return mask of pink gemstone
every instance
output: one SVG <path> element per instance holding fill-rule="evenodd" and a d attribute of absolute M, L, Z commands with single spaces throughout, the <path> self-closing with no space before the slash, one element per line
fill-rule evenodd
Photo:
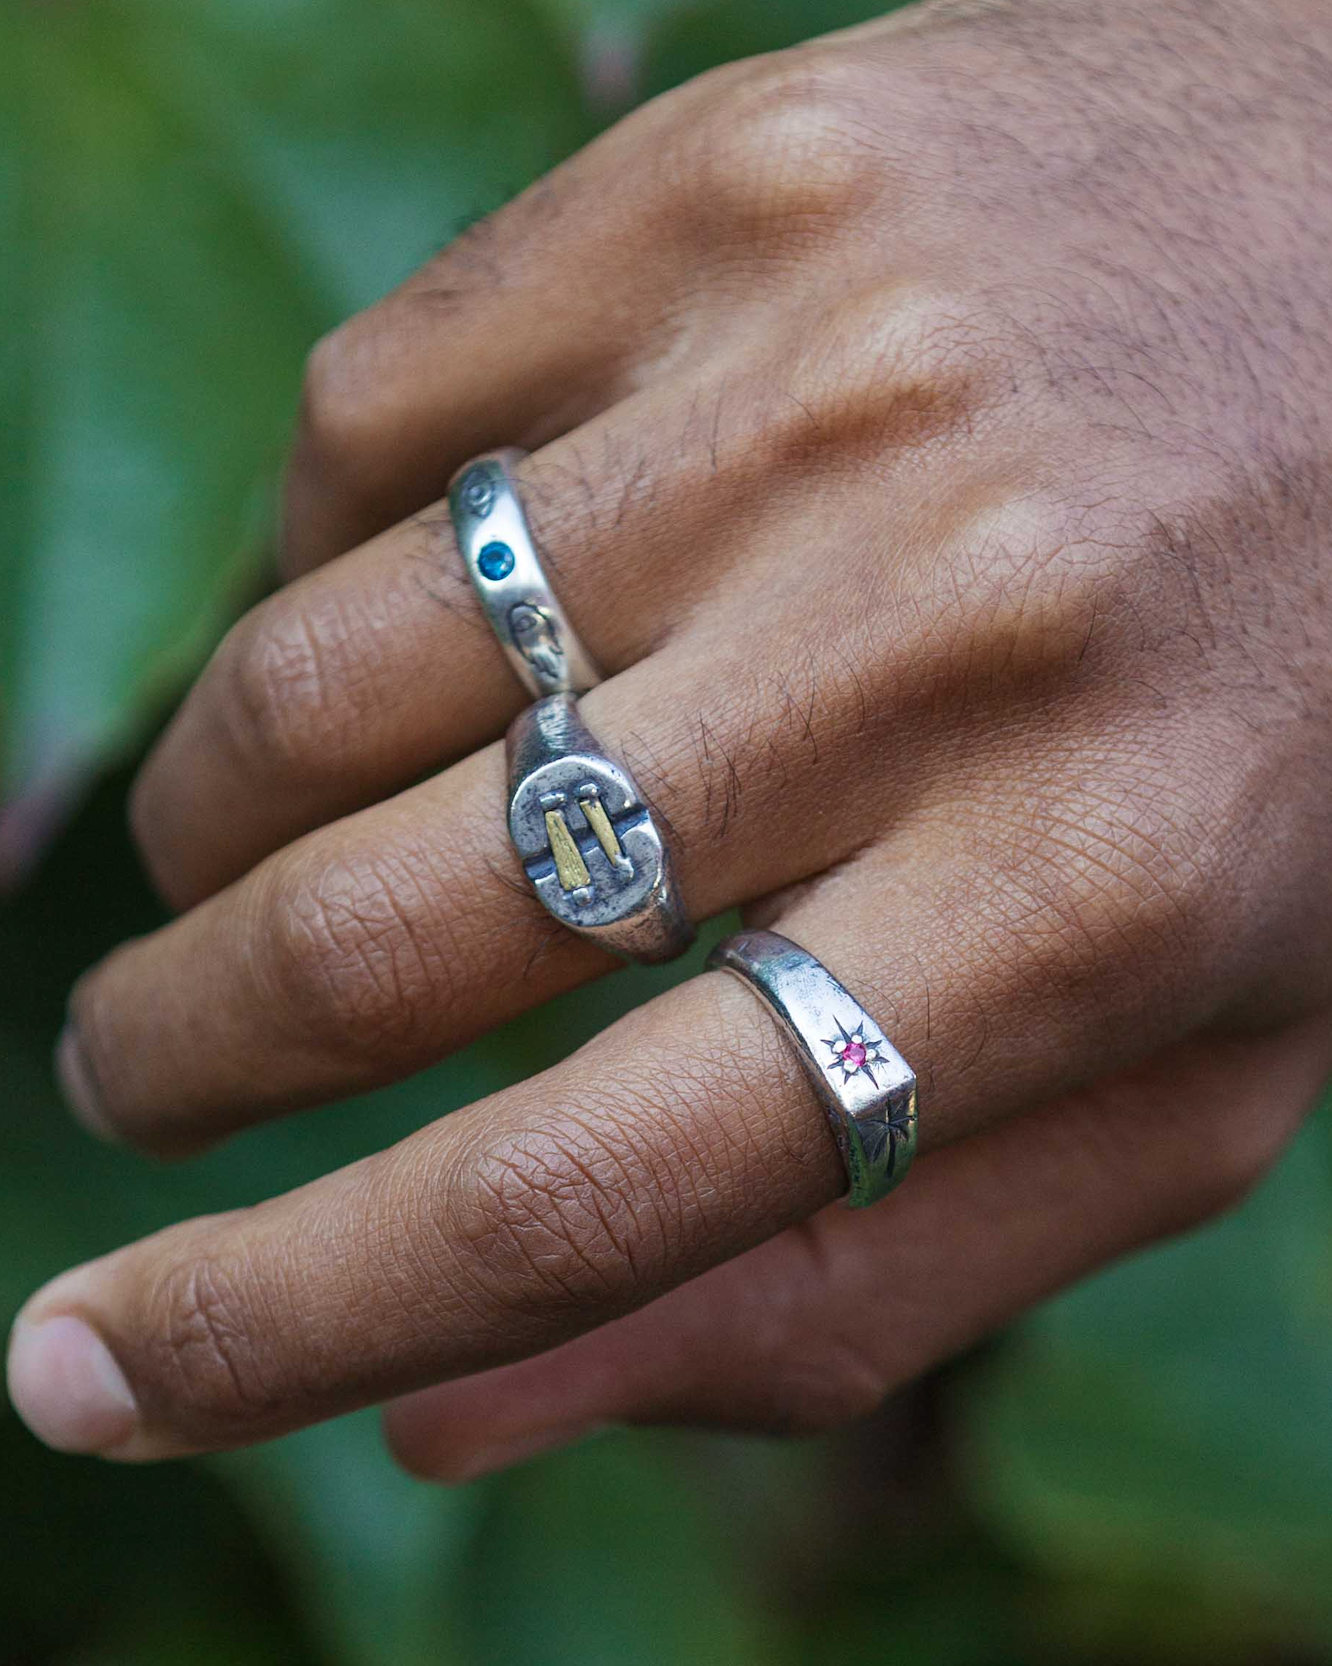
<path fill-rule="evenodd" d="M 841 1056 L 841 1061 L 849 1070 L 856 1071 L 866 1063 L 867 1051 L 865 1045 L 859 1041 L 853 1040 L 847 1043 Z"/>

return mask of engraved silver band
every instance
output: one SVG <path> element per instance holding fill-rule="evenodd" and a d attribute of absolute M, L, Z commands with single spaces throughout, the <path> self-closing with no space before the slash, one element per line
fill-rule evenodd
<path fill-rule="evenodd" d="M 514 671 L 530 694 L 539 699 L 553 693 L 582 693 L 601 682 L 601 672 L 580 641 L 558 601 L 544 571 L 511 470 L 525 455 L 512 447 L 477 457 L 457 473 L 449 488 L 449 504 L 459 548 L 482 607 Z"/>
<path fill-rule="evenodd" d="M 526 709 L 511 725 L 507 739 L 510 835 L 528 878 L 546 909 L 564 925 L 630 960 L 652 963 L 672 959 L 687 948 L 695 936 L 675 878 L 670 849 L 646 799 L 626 768 L 605 755 L 583 722 L 574 699 L 568 694 L 549 696 Z"/>
<path fill-rule="evenodd" d="M 903 1181 L 915 1154 L 917 1133 L 917 1085 L 914 1073 L 889 1042 L 875 1021 L 813 955 L 778 933 L 749 930 L 726 938 L 708 955 L 707 968 L 730 972 L 749 984 L 786 1030 L 828 1113 L 849 1178 L 848 1204 L 856 1208 L 875 1203 Z"/>

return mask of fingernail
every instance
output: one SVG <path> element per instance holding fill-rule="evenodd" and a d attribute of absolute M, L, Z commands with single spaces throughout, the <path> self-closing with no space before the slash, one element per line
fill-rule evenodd
<path fill-rule="evenodd" d="M 605 1425 L 579 1424 L 535 1431 L 474 1450 L 460 1459 L 449 1478 L 461 1483 L 466 1483 L 514 1466 L 547 1452 L 574 1444 L 600 1431 Z"/>
<path fill-rule="evenodd" d="M 57 1044 L 55 1055 L 55 1071 L 58 1083 L 68 1106 L 77 1121 L 91 1134 L 104 1141 L 116 1144 L 118 1137 L 102 1109 L 94 1079 L 76 1029 L 72 1024 L 66 1024 Z"/>
<path fill-rule="evenodd" d="M 72 1315 L 58 1315 L 33 1322 L 20 1316 L 11 1335 L 8 1359 L 8 1392 L 13 1407 L 34 1435 L 56 1450 L 71 1453 L 104 1453 L 124 1443 L 134 1432 L 138 1421 L 137 1406 L 125 1377 L 105 1343 L 88 1324 Z"/>

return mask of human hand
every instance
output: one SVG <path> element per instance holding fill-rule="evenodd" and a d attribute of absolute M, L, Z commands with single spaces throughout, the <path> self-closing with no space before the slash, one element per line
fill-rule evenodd
<path fill-rule="evenodd" d="M 456 466 L 494 443 L 532 446 L 522 488 L 567 609 L 610 678 L 583 701 L 592 730 L 629 762 L 675 830 L 684 890 L 697 917 L 739 904 L 809 947 L 880 1017 L 921 1078 L 921 1164 L 891 1204 L 862 1215 L 828 1208 L 845 1179 L 821 1111 L 783 1038 L 748 990 L 715 975 L 694 979 L 629 1016 L 567 1062 L 284 1199 L 176 1227 L 59 1278 L 24 1309 L 10 1361 L 17 1407 L 54 1444 L 133 1460 L 238 1444 L 394 1395 L 389 1436 L 421 1473 L 461 1477 L 614 1419 L 800 1429 L 835 1423 L 1087 1268 L 1232 1202 L 1274 1158 L 1332 1068 L 1332 668 L 1328 253 L 1332 239 L 1326 14 L 1296 0 L 1089 9 L 1057 3 L 916 12 L 712 75 L 640 111 L 316 349 L 287 494 L 288 586 L 232 631 L 142 774 L 133 815 L 148 863 L 183 917 L 93 969 L 75 991 L 63 1069 L 86 1119 L 149 1150 L 189 1151 L 253 1122 L 411 1073 L 514 1014 L 607 969 L 600 953 L 552 924 L 521 883 L 503 832 L 502 732 L 523 698 L 474 606 L 439 495 Z"/>

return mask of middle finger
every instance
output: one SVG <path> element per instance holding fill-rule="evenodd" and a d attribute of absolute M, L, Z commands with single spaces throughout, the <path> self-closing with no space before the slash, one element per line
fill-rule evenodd
<path fill-rule="evenodd" d="M 505 761 L 497 744 L 384 803 L 310 834 L 159 932 L 120 948 L 76 986 L 61 1063 L 69 1098 L 101 1130 L 165 1152 L 188 1150 L 268 1115 L 369 1088 L 422 1068 L 491 1027 L 610 966 L 605 954 L 551 920 L 528 887 L 505 832 Z M 712 647 L 681 642 L 595 690 L 582 704 L 592 730 L 612 753 L 625 757 L 674 833 L 681 882 L 690 910 L 700 918 L 817 873 L 872 838 L 893 777 L 885 767 L 833 818 L 824 813 L 833 790 L 869 737 L 843 718 L 859 698 L 853 666 L 830 666 L 818 687 L 820 742 L 812 748 L 808 708 L 790 699 L 790 685 L 753 678 L 737 645 L 730 665 Z M 696 690 L 717 690 L 701 718 Z"/>

